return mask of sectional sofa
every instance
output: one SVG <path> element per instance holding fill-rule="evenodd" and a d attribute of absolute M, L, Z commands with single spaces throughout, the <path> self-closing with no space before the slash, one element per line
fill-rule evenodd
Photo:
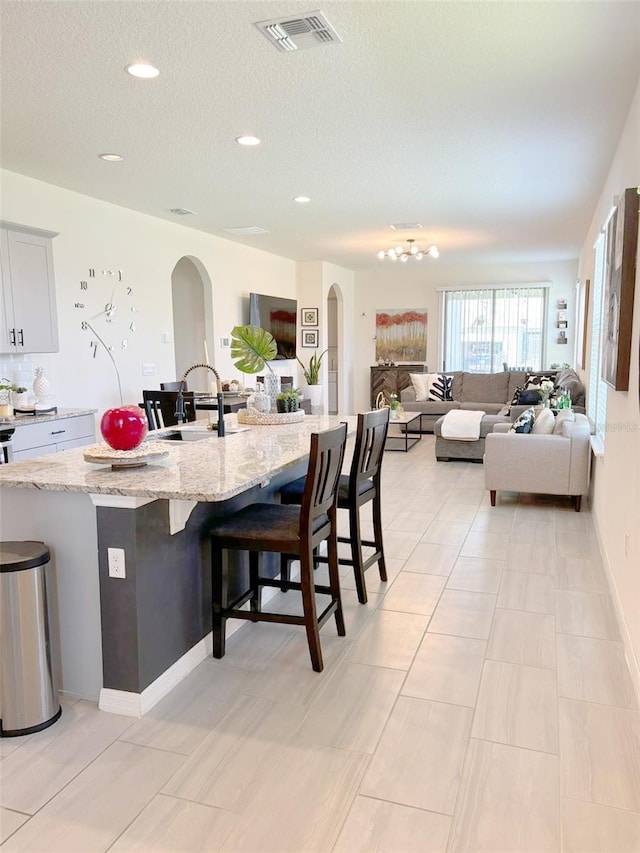
<path fill-rule="evenodd" d="M 434 432 L 435 423 L 449 411 L 455 409 L 484 411 L 489 415 L 517 416 L 526 406 L 512 405 L 516 390 L 525 387 L 529 375 L 555 377 L 556 387 L 566 386 L 571 394 L 572 408 L 579 413 L 585 413 L 585 388 L 576 373 L 571 368 L 558 371 L 545 371 L 533 374 L 526 371 L 505 371 L 498 373 L 486 373 L 454 372 L 444 374 L 452 378 L 451 391 L 452 400 L 443 401 L 417 400 L 414 388 L 410 386 L 402 391 L 400 397 L 402 405 L 407 412 L 421 412 L 421 431 L 426 432 Z"/>

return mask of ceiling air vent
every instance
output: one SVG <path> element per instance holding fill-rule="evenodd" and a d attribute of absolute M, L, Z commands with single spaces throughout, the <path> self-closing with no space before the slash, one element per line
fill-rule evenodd
<path fill-rule="evenodd" d="M 318 11 L 301 16 L 276 19 L 258 22 L 254 25 L 282 52 L 293 51 L 337 43 L 342 41 L 322 12 Z"/>
<path fill-rule="evenodd" d="M 196 212 L 186 208 L 181 207 L 175 208 L 168 210 L 173 214 L 180 216 L 196 215 Z"/>
<path fill-rule="evenodd" d="M 255 225 L 253 226 L 245 226 L 233 227 L 222 229 L 227 233 L 242 236 L 260 235 L 261 234 L 270 233 L 265 229 Z"/>
<path fill-rule="evenodd" d="M 390 228 L 394 230 L 410 230 L 412 231 L 416 229 L 421 229 L 423 226 L 419 223 L 412 222 L 414 223 L 396 223 L 391 225 Z"/>

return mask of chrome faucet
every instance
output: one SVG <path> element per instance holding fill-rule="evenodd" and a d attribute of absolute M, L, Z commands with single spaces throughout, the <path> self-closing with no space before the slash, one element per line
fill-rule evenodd
<path fill-rule="evenodd" d="M 188 368 L 184 373 L 181 379 L 180 386 L 178 391 L 176 417 L 179 424 L 185 422 L 184 403 L 184 389 L 187 376 L 194 370 L 198 368 L 204 368 L 212 372 L 216 378 L 218 417 L 217 431 L 219 437 L 225 437 L 224 412 L 224 399 L 221 380 L 218 373 L 215 368 L 207 363 L 197 363 Z"/>

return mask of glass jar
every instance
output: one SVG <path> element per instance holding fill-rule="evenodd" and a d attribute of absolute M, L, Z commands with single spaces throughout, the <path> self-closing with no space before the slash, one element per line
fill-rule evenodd
<path fill-rule="evenodd" d="M 259 414 L 268 414 L 271 409 L 271 397 L 263 391 L 261 383 L 257 383 L 257 390 L 251 394 L 247 400 L 247 409 L 252 409 Z"/>
<path fill-rule="evenodd" d="M 270 404 L 270 412 L 277 412 L 277 396 L 281 391 L 281 375 L 268 371 L 264 375 L 265 382 L 264 385 L 266 394 L 269 396 Z"/>

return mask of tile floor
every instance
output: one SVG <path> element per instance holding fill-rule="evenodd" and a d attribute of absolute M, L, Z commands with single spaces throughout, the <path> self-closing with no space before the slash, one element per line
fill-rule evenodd
<path fill-rule="evenodd" d="M 605 852 L 640 851 L 640 720 L 588 508 L 578 515 L 568 501 L 504 495 L 495 510 L 489 506 L 481 464 L 435 463 L 431 436 L 406 453 L 387 453 L 384 462 L 384 512 L 389 582 L 381 585 L 373 567 L 367 574 L 370 604 L 358 606 L 350 569 L 343 572 L 348 637 L 337 638 L 332 622 L 323 627 L 324 674 L 312 673 L 302 631 L 285 625 L 247 625 L 230 640 L 224 661 L 207 660 L 141 721 L 100 712 L 90 702 L 63 700 L 63 718 L 46 731 L 26 738 L 0 741 L 0 837 L 4 850 L 59 851 L 312 851 L 340 853 L 414 851 Z M 294 607 L 297 596 L 278 594 L 277 607 Z"/>

